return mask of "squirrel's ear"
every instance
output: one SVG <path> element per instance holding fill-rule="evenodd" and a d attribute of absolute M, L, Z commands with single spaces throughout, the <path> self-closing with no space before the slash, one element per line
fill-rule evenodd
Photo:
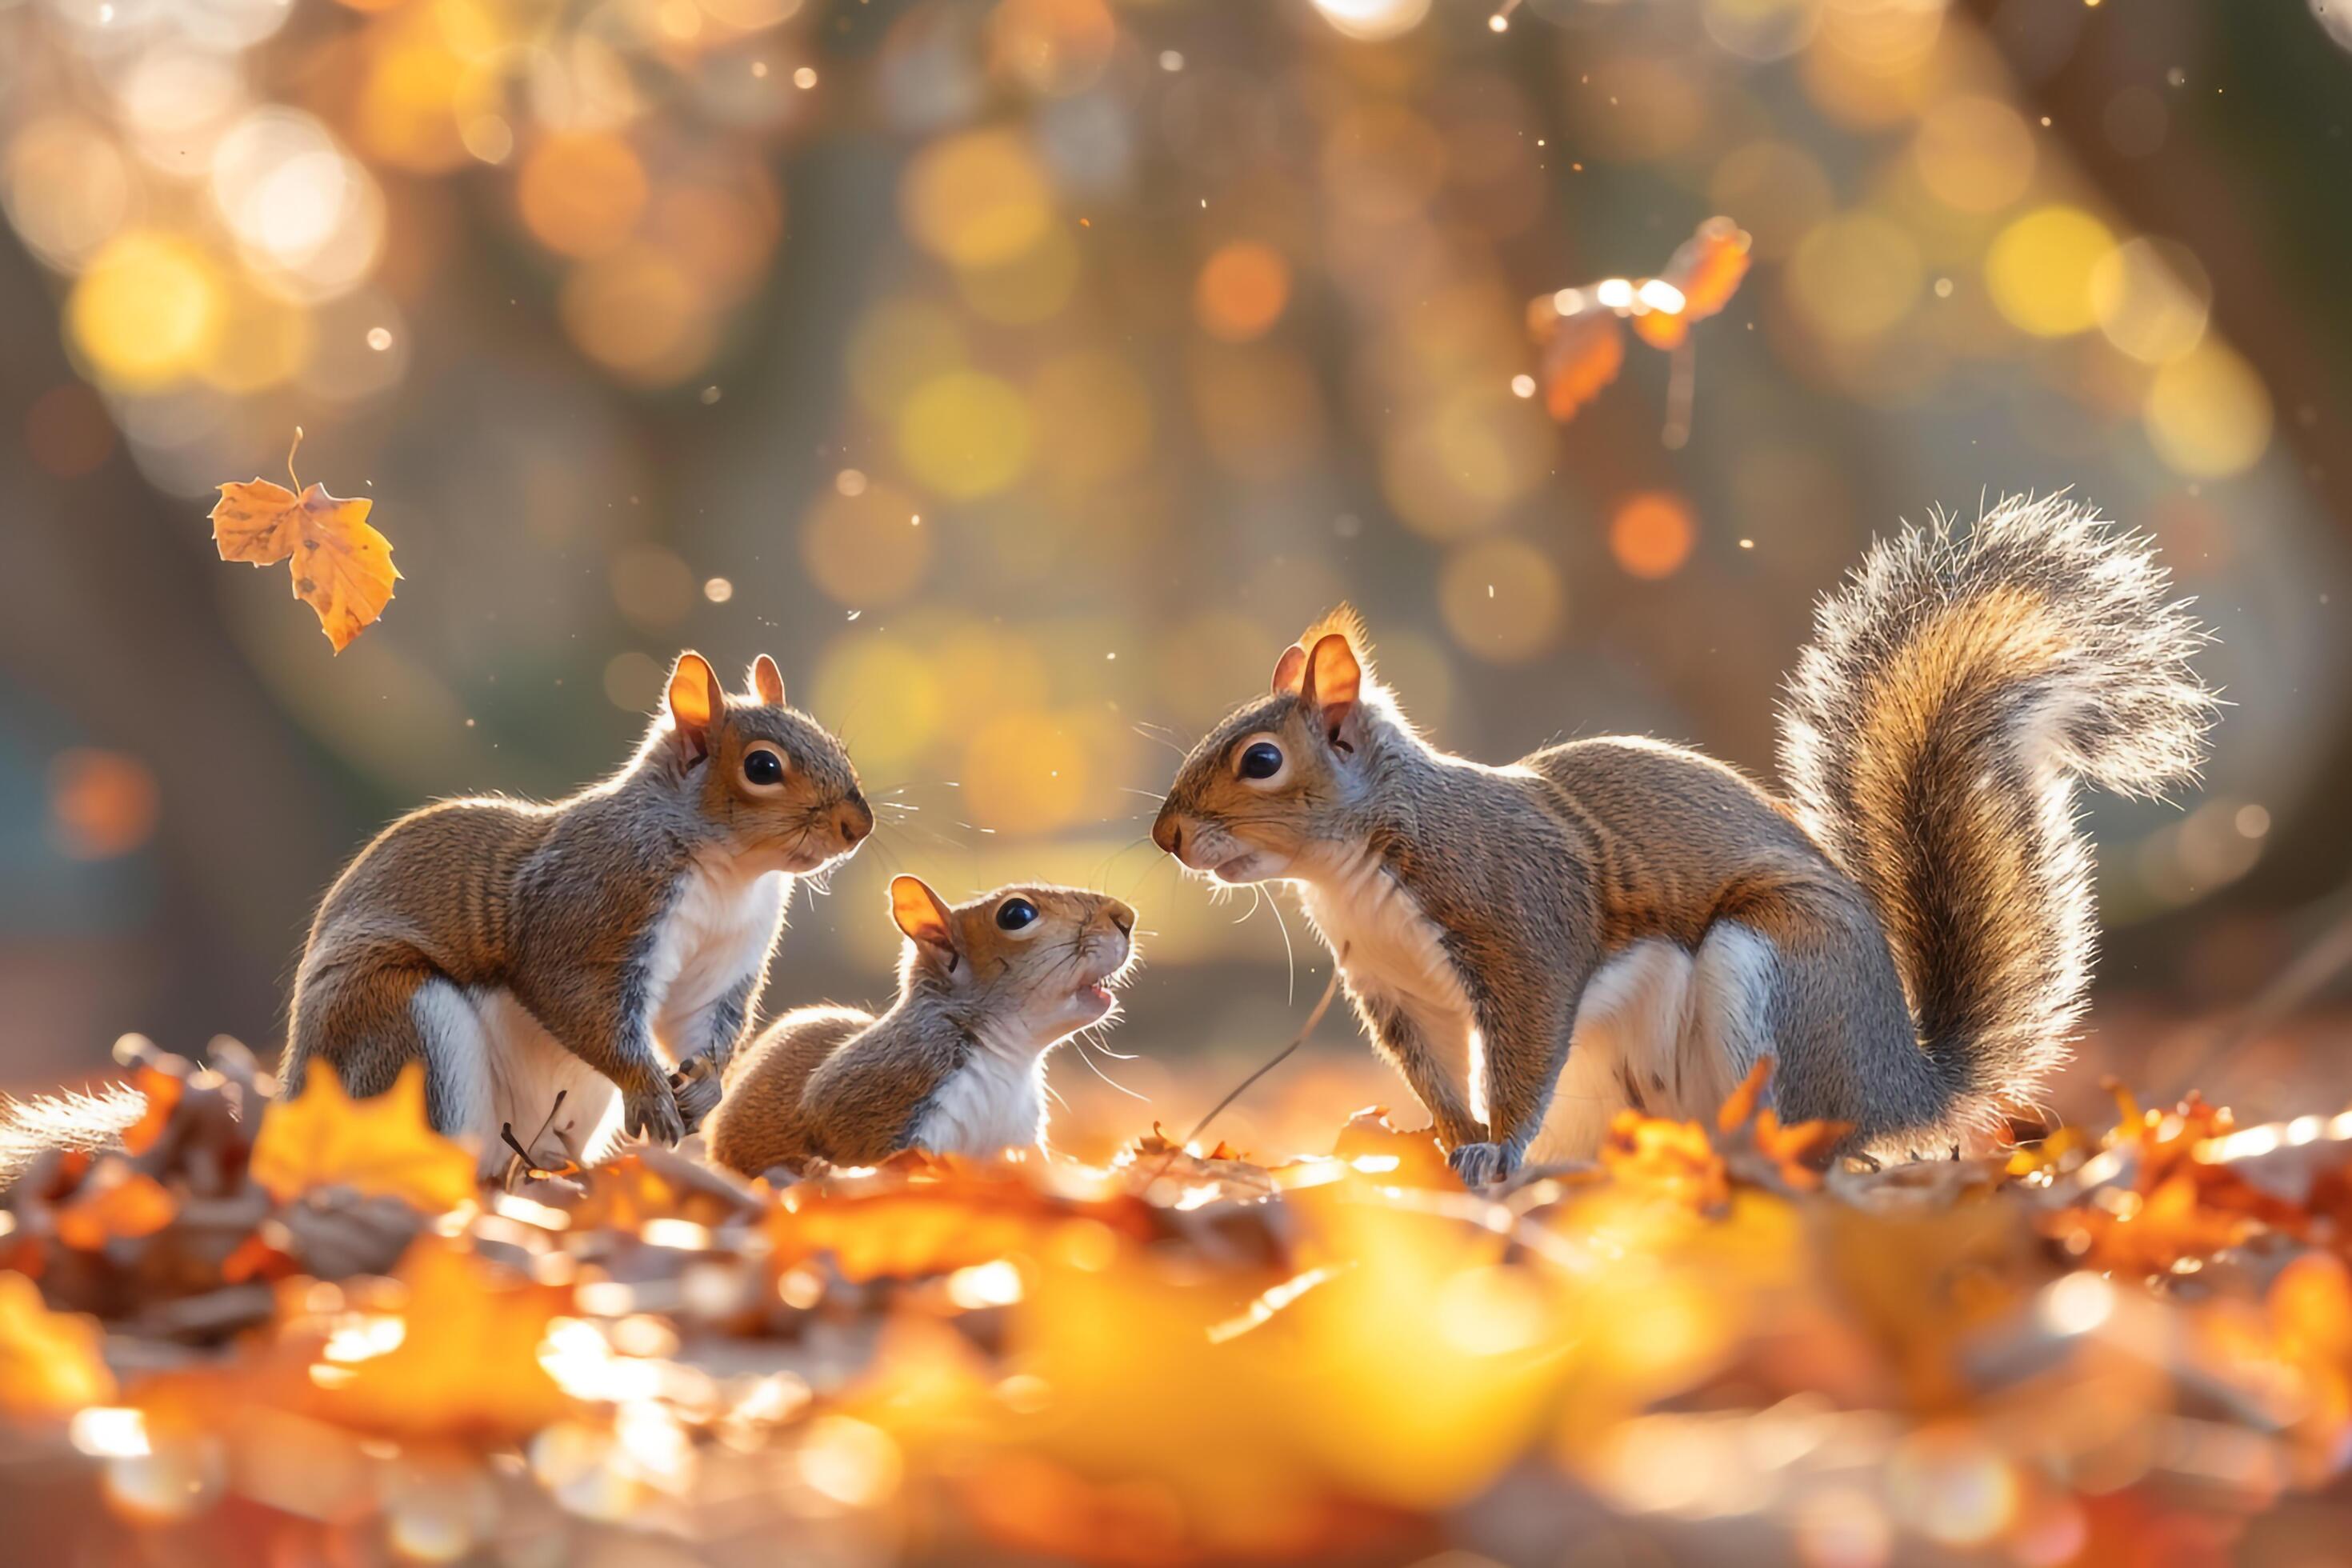
<path fill-rule="evenodd" d="M 926 950 L 944 957 L 951 971 L 960 960 L 950 910 L 936 892 L 917 877 L 903 874 L 894 878 L 890 889 L 893 919 L 902 933 Z"/>
<path fill-rule="evenodd" d="M 670 677 L 667 693 L 667 704 L 682 759 L 689 766 L 710 753 L 709 730 L 726 710 L 723 690 L 713 668 L 700 655 L 690 650 L 680 654 Z"/>
<path fill-rule="evenodd" d="M 765 705 L 778 707 L 785 705 L 785 690 L 780 668 L 771 657 L 763 653 L 756 658 L 751 667 L 751 675 L 752 686 Z"/>
<path fill-rule="evenodd" d="M 1299 689 L 1307 661 L 1307 651 L 1303 646 L 1294 643 L 1280 657 L 1272 675 L 1270 690 L 1276 695 Z"/>
<path fill-rule="evenodd" d="M 1346 636 L 1334 632 L 1322 636 L 1307 657 L 1300 698 L 1307 706 L 1319 711 L 1322 724 L 1336 736 L 1340 724 L 1351 712 L 1359 699 L 1362 678 L 1361 668 Z"/>

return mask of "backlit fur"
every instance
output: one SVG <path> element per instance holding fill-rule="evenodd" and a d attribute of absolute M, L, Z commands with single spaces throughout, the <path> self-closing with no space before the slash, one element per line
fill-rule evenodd
<path fill-rule="evenodd" d="M 820 871 L 851 853 L 873 824 L 854 768 L 838 741 L 806 715 L 785 706 L 771 664 L 747 691 L 727 698 L 709 681 L 707 710 L 687 725 L 666 705 L 630 763 L 612 778 L 556 804 L 480 797 L 436 804 L 400 820 L 367 847 L 331 889 L 315 921 L 295 985 L 287 1082 L 298 1093 L 313 1061 L 328 1060 L 354 1095 L 382 1093 L 412 1059 L 425 1063 L 428 1116 L 437 1130 L 475 1139 L 488 1171 L 504 1163 L 499 1128 L 509 1122 L 544 1164 L 593 1153 L 617 1125 L 673 1141 L 684 1131 L 664 1060 L 706 1052 L 724 1060 L 747 1032 L 793 875 Z M 764 742 L 786 759 L 782 783 L 757 787 L 742 773 L 745 755 Z M 678 679 L 708 666 L 683 655 Z"/>
<path fill-rule="evenodd" d="M 1504 768 L 1467 762 L 1430 745 L 1373 675 L 1360 620 L 1343 609 L 1279 659 L 1271 689 L 1213 729 L 1180 767 L 1153 836 L 1190 868 L 1229 882 L 1290 881 L 1340 964 L 1365 1026 L 1425 1104 L 1466 1179 L 1493 1179 L 1534 1146 L 1545 1157 L 1589 1156 L 1616 1110 L 1706 1115 L 1761 1054 L 1778 1058 L 1775 1093 L 1783 1115 L 1852 1122 L 1853 1145 L 1898 1153 L 1939 1150 L 2040 1085 L 2079 1012 L 2091 933 L 2085 847 L 2073 828 L 2072 777 L 2141 791 L 2193 773 L 2213 704 L 2185 662 L 2200 637 L 2141 542 L 2062 502 L 2014 500 L 1993 510 L 1962 543 L 1941 523 L 1877 548 L 1846 593 L 1824 605 L 1818 641 L 1801 658 L 1786 719 L 1791 805 L 1699 752 L 1641 738 L 1603 738 L 1549 747 Z M 1243 777 L 1240 761 L 1259 738 L 1281 747 L 1286 767 L 1267 782 Z"/>
<path fill-rule="evenodd" d="M 1133 910 L 1117 899 L 1085 889 L 1029 884 L 1002 888 L 942 911 L 941 941 L 908 936 L 901 957 L 898 1001 L 882 1016 L 835 1006 L 804 1008 L 779 1018 L 734 1061 L 707 1132 L 714 1161 L 750 1176 L 821 1158 L 835 1165 L 867 1165 L 909 1147 L 982 1159 L 1045 1142 L 1044 1060 L 1055 1046 L 1084 1028 L 1108 1026 L 1117 1018 L 1116 1000 L 1096 991 L 1122 982 L 1135 963 Z M 995 922 L 999 908 L 1016 896 L 1035 905 L 1039 918 L 1022 932 L 1005 931 Z"/>

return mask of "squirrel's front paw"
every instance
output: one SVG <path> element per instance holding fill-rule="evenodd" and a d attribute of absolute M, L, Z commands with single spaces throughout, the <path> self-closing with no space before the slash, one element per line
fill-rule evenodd
<path fill-rule="evenodd" d="M 667 1078 L 656 1077 L 646 1087 L 627 1091 L 624 1096 L 623 1121 L 625 1131 L 633 1136 L 643 1136 L 664 1145 L 675 1145 L 686 1136 L 686 1127 L 675 1092 Z"/>
<path fill-rule="evenodd" d="M 698 1131 L 720 1100 L 722 1091 L 721 1065 L 714 1056 L 705 1054 L 687 1057 L 669 1079 L 687 1131 Z"/>
<path fill-rule="evenodd" d="M 1476 1189 L 1494 1184 L 1508 1177 L 1518 1163 L 1516 1153 L 1504 1144 L 1486 1142 L 1459 1144 L 1448 1153 L 1448 1163 L 1466 1187 Z"/>

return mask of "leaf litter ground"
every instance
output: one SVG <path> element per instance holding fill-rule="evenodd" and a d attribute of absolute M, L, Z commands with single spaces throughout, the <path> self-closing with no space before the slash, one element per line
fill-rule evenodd
<path fill-rule="evenodd" d="M 329 1085 L 284 1105 L 242 1051 L 224 1047 L 209 1069 L 147 1050 L 133 1064 L 152 1109 L 117 1153 L 46 1156 L 0 1214 L 0 1495 L 26 1561 L 754 1563 L 793 1561 L 1380 1562 L 1578 1562 L 2164 1563 L 2329 1560 L 2352 1430 L 2352 1114 L 2242 1128 L 2202 1100 L 2144 1110 L 2125 1097 L 2103 1136 L 2066 1130 L 2002 1158 L 1822 1168 L 1834 1130 L 1780 1126 L 1749 1087 L 1714 1128 L 1624 1116 L 1592 1165 L 1533 1173 L 1500 1196 L 1465 1192 L 1428 1136 L 1361 1113 L 1320 1153 L 1272 1161 L 1151 1134 L 1101 1167 L 1035 1161 L 990 1168 L 914 1157 L 771 1188 L 720 1176 L 683 1152 L 638 1150 L 604 1167 L 477 1187 L 471 1153 L 430 1133 L 415 1093 L 353 1102 Z"/>

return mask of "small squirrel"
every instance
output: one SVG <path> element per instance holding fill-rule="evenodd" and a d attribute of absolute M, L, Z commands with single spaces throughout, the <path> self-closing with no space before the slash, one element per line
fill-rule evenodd
<path fill-rule="evenodd" d="M 1782 1116 L 1851 1123 L 1846 1148 L 1896 1156 L 1948 1149 L 1992 1125 L 2002 1104 L 2028 1102 L 2068 1054 L 2095 941 L 2088 847 L 2075 826 L 2075 781 L 2141 795 L 2196 776 L 2218 701 L 2188 663 L 2205 638 L 2147 543 L 2065 500 L 2008 499 L 1958 537 L 1944 521 L 1878 543 L 1843 590 L 1822 602 L 1782 710 L 1786 803 L 1699 752 L 1643 738 L 1594 739 L 1551 746 L 1502 768 L 1450 756 L 1424 741 L 1373 675 L 1362 623 L 1344 606 L 1280 655 L 1268 696 L 1242 706 L 1186 756 L 1152 832 L 1160 848 L 1223 882 L 1293 881 L 1378 1047 L 1423 1102 L 1461 1178 L 1477 1186 L 1508 1176 L 1523 1159 L 1590 1158 L 1621 1108 L 1680 1118 L 1709 1115 L 1759 1057 L 1777 1058 L 1771 1093 Z"/>
<path fill-rule="evenodd" d="M 687 1131 L 661 1047 L 680 1058 L 728 1058 L 744 1036 L 778 936 L 793 876 L 820 871 L 851 854 L 873 829 L 874 816 L 839 740 L 786 704 L 779 668 L 763 654 L 751 668 L 750 691 L 730 700 L 708 661 L 689 650 L 676 660 L 664 705 L 631 761 L 613 777 L 553 805 L 484 797 L 437 802 L 399 819 L 367 846 L 331 887 L 315 918 L 295 982 L 285 1089 L 298 1094 L 313 1062 L 328 1062 L 353 1096 L 382 1094 L 412 1062 L 424 1064 L 427 1118 L 439 1132 L 471 1136 L 488 1175 L 509 1163 L 500 1129 L 510 1124 L 534 1160 L 550 1166 L 598 1152 L 617 1090 L 621 1128 L 674 1142 Z M 11 1108 L 6 1122 L 36 1141 L 92 1147 L 110 1142 L 143 1108 L 135 1090 Z"/>
<path fill-rule="evenodd" d="M 981 1158 L 1045 1142 L 1045 1058 L 1062 1039 L 1115 1017 L 1113 989 L 1133 964 L 1134 910 L 1117 899 L 1087 890 L 1041 885 L 1006 887 L 951 907 L 919 878 L 901 875 L 890 886 L 892 918 L 904 937 L 898 1002 L 879 1017 L 845 1006 L 811 1006 L 779 1016 L 725 1071 L 723 1094 L 704 1129 L 711 1158 L 750 1177 L 819 1157 L 835 1165 L 871 1165 L 908 1148 Z"/>

